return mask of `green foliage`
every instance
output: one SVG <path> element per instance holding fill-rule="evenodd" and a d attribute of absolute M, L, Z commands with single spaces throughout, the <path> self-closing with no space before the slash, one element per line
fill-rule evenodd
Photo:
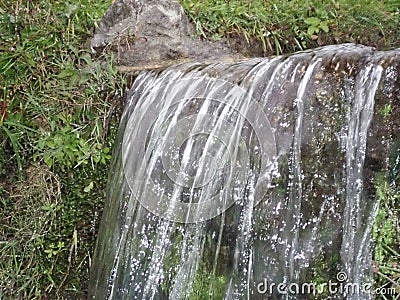
<path fill-rule="evenodd" d="M 166 294 L 170 293 L 173 285 L 173 281 L 176 275 L 177 270 L 176 269 L 179 265 L 181 257 L 180 251 L 182 244 L 182 239 L 183 237 L 181 233 L 177 231 L 173 239 L 174 241 L 169 250 L 165 256 L 164 261 L 164 280 L 162 281 L 161 288 Z"/>
<path fill-rule="evenodd" d="M 392 106 L 391 104 L 387 104 L 383 106 L 379 111 L 379 112 L 384 118 L 388 118 L 392 112 Z"/>
<path fill-rule="evenodd" d="M 225 276 L 217 274 L 213 271 L 213 264 L 212 260 L 214 256 L 209 250 L 202 254 L 202 256 L 196 271 L 193 284 L 191 288 L 190 300 L 212 300 L 223 299 L 226 291 L 227 280 Z M 174 241 L 165 257 L 163 265 L 164 271 L 164 278 L 161 287 L 165 294 L 169 294 L 174 283 L 174 279 L 177 274 L 177 270 L 181 261 L 182 235 L 178 230 L 172 239 Z M 206 242 L 211 245 L 211 239 L 208 235 Z M 209 247 L 205 247 L 205 249 L 211 249 Z"/>
<path fill-rule="evenodd" d="M 0 260 L 0 291 L 2 298 L 19 298 L 24 299 L 39 298 L 47 291 L 51 291 L 54 287 L 54 280 L 52 274 L 57 264 L 58 253 L 48 256 L 46 252 L 55 237 L 51 234 L 51 241 L 48 233 L 56 226 L 59 208 L 62 203 L 60 195 L 60 182 L 55 174 L 45 168 L 28 168 L 25 181 L 18 182 L 15 186 L 13 199 L 2 196 L 0 209 L 1 219 L 5 220 L 1 229 L 1 236 L 5 238 L 0 245 L 0 254 L 3 259 Z"/>
<path fill-rule="evenodd" d="M 20 0 L 16 1 L 0 1 L 0 209 L 0 236 L 0 299 L 75 299 L 82 298 L 87 284 L 89 264 L 95 240 L 95 234 L 102 206 L 110 153 L 119 117 L 112 114 L 124 91 L 125 78 L 114 69 L 112 56 L 103 57 L 104 64 L 95 63 L 87 46 L 87 39 L 92 35 L 94 27 L 110 4 L 111 0 L 32 1 Z"/>
<path fill-rule="evenodd" d="M 227 277 L 220 273 L 215 270 L 215 263 L 214 259 L 215 255 L 215 249 L 213 249 L 215 245 L 211 237 L 211 233 L 208 233 L 205 241 L 206 245 L 205 250 L 199 263 L 192 287 L 192 291 L 190 295 L 189 300 L 211 300 L 224 299 L 227 287 L 228 281 Z"/>
<path fill-rule="evenodd" d="M 383 176 L 379 176 L 376 183 L 377 193 L 377 197 L 380 205 L 373 228 L 372 234 L 375 245 L 374 250 L 374 270 L 376 275 L 375 284 L 375 288 L 392 288 L 400 294 L 400 269 L 399 265 L 400 257 L 400 211 L 399 207 L 400 199 L 400 190 L 389 184 L 388 180 Z M 385 295 L 380 295 L 385 300 Z"/>
<path fill-rule="evenodd" d="M 309 17 L 304 20 L 304 22 L 308 25 L 307 34 L 311 36 L 317 34 L 322 30 L 326 33 L 330 32 L 329 31 L 328 21 L 324 21 L 317 17 Z"/>
<path fill-rule="evenodd" d="M 340 270 L 340 256 L 336 253 L 322 253 L 315 259 L 315 264 L 313 268 L 313 273 L 309 275 L 311 275 L 309 282 L 314 284 L 316 291 L 316 295 L 312 296 L 316 299 L 327 299 L 329 296 L 329 292 L 326 288 L 326 284 L 331 280 L 336 277 L 336 275 Z"/>
<path fill-rule="evenodd" d="M 203 1 L 181 0 L 182 5 L 194 22 L 198 35 L 205 38 L 216 39 L 228 36 L 234 37 L 238 35 L 243 36 L 249 42 L 254 39 L 261 43 L 265 54 L 279 54 L 301 50 L 319 45 L 331 43 L 354 42 L 369 44 L 374 43 L 383 48 L 400 46 L 397 37 L 399 33 L 400 18 L 398 1 L 392 0 L 381 1 L 377 0 L 369 1 L 365 0 L 359 1 L 350 0 L 314 1 L 293 1 L 287 0 L 279 1 L 251 0 L 209 0 Z"/>
<path fill-rule="evenodd" d="M 0 255 L 4 258 L 0 262 L 0 295 L 6 299 L 27 299 L 49 297 L 53 299 L 63 298 L 76 299 L 81 297 L 88 280 L 89 255 L 93 250 L 96 225 L 99 220 L 99 213 L 102 203 L 107 167 L 101 167 L 93 170 L 90 165 L 82 165 L 78 167 L 68 176 L 60 176 L 45 166 L 32 165 L 25 172 L 25 177 L 23 181 L 16 182 L 13 191 L 13 197 L 0 197 L 0 216 L 3 221 L 0 233 L 4 239 L 0 245 Z"/>
<path fill-rule="evenodd" d="M 106 164 L 111 158 L 109 147 L 103 147 L 99 142 L 90 143 L 87 139 L 80 136 L 81 132 L 73 128 L 69 125 L 66 125 L 50 134 L 45 135 L 38 141 L 37 145 L 38 157 L 42 157 L 44 162 L 48 167 L 52 167 L 56 163 L 64 169 L 78 166 L 81 164 L 87 164 L 91 162 L 93 166 L 98 163 Z"/>
<path fill-rule="evenodd" d="M 4 112 L 3 116 L 0 120 L 0 137 L 2 138 L 0 142 L 1 148 L 6 148 L 8 144 L 11 145 L 12 149 L 14 153 L 17 164 L 17 171 L 20 180 L 22 177 L 22 166 L 24 157 L 21 154 L 21 147 L 20 140 L 28 133 L 35 133 L 35 130 L 24 125 L 20 124 L 21 115 L 17 115 L 12 113 L 9 114 Z M 4 169 L 6 163 L 4 160 L 5 155 L 3 154 L 1 157 L 1 162 L 0 166 Z M 7 110 L 5 106 L 4 111 Z M 7 118 L 4 117 L 7 116 Z"/>
<path fill-rule="evenodd" d="M 214 275 L 210 272 L 210 268 L 204 263 L 199 266 L 199 269 L 196 275 L 194 283 L 192 289 L 192 293 L 189 299 L 192 300 L 211 300 L 224 299 L 227 283 L 227 277 L 220 275 L 221 276 Z"/>
<path fill-rule="evenodd" d="M 56 245 L 52 243 L 48 246 L 48 248 L 43 251 L 47 254 L 48 258 L 50 258 L 54 256 L 56 256 L 62 251 L 66 251 L 64 242 L 60 241 L 56 244 Z"/>

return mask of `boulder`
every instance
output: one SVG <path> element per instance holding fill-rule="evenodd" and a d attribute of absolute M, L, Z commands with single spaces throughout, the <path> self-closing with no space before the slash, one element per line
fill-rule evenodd
<path fill-rule="evenodd" d="M 132 70 L 151 69 L 194 60 L 199 61 L 230 60 L 238 58 L 238 54 L 233 54 L 225 41 L 204 41 L 194 38 L 195 31 L 179 2 L 172 0 L 118 0 L 113 2 L 100 23 L 91 42 L 91 48 L 94 53 L 99 54 L 106 50 L 110 50 L 115 53 L 118 65 L 122 65 L 121 69 L 127 71 Z"/>

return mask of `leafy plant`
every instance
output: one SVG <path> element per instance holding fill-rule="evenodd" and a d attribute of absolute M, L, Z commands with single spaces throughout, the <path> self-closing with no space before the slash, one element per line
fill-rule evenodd
<path fill-rule="evenodd" d="M 387 104 L 383 106 L 379 111 L 380 114 L 385 118 L 389 117 L 392 111 L 392 107 L 391 104 Z"/>
<path fill-rule="evenodd" d="M 330 32 L 329 31 L 328 21 L 326 20 L 324 20 L 324 21 L 317 17 L 308 17 L 310 18 L 306 18 L 304 21 L 308 26 L 307 30 L 307 34 L 310 36 L 317 34 L 322 30 L 326 33 Z"/>
<path fill-rule="evenodd" d="M 102 147 L 101 143 L 95 142 L 90 144 L 86 139 L 81 137 L 79 130 L 75 130 L 68 125 L 51 134 L 45 135 L 38 141 L 37 148 L 38 152 L 37 156 L 42 157 L 45 163 L 48 167 L 52 167 L 56 163 L 63 168 L 67 167 L 75 167 L 81 164 L 87 164 L 90 162 L 94 165 L 98 163 L 106 164 L 111 157 L 109 147 Z"/>

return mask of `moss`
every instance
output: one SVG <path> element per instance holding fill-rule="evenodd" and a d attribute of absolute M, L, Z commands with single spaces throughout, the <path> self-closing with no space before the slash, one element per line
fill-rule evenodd
<path fill-rule="evenodd" d="M 191 294 L 188 300 L 212 300 L 223 299 L 225 295 L 226 290 L 228 281 L 224 275 L 220 274 L 215 274 L 212 267 L 212 263 L 211 258 L 214 256 L 210 253 L 205 253 L 202 260 L 199 265 L 194 281 Z"/>
<path fill-rule="evenodd" d="M 325 299 L 329 296 L 329 292 L 325 285 L 334 278 L 336 278 L 337 273 L 340 271 L 340 258 L 338 254 L 333 253 L 327 252 L 323 253 L 319 255 L 316 259 L 313 267 L 313 271 L 312 276 L 307 282 L 313 283 L 316 289 L 317 294 L 315 299 Z"/>

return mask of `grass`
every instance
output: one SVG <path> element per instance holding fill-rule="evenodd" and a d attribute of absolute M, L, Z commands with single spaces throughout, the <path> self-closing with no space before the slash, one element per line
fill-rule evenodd
<path fill-rule="evenodd" d="M 375 289 L 384 291 L 385 290 L 391 289 L 397 293 L 397 298 L 396 298 L 388 292 L 378 295 L 379 299 L 396 299 L 400 299 L 400 211 L 399 207 L 400 201 L 400 190 L 396 186 L 394 181 L 389 180 L 383 176 L 377 178 L 377 196 L 380 205 L 373 229 L 373 238 L 375 243 L 373 261 L 373 269 L 375 273 Z"/>
<path fill-rule="evenodd" d="M 115 71 L 112 56 L 105 56 L 103 65 L 94 62 L 87 43 L 98 21 L 112 1 L 77 0 L 68 2 L 60 1 L 20 1 L 0 1 L 0 157 L 0 299 L 84 298 L 97 226 L 104 198 L 104 189 L 114 134 L 118 121 L 114 112 L 124 93 L 124 77 Z"/>
<path fill-rule="evenodd" d="M 349 42 L 361 43 L 384 49 L 400 46 L 398 38 L 400 31 L 400 17 L 399 4 L 397 0 L 374 0 L 370 1 L 364 0 L 298 1 L 234 0 L 207 0 L 203 1 L 181 0 L 183 6 L 195 25 L 197 31 L 197 35 L 207 39 L 218 39 L 222 37 L 230 37 L 234 44 L 237 36 L 244 37 L 247 43 L 260 44 L 264 55 L 279 54 L 297 51 L 327 44 Z"/>
<path fill-rule="evenodd" d="M 124 94 L 126 78 L 115 70 L 112 55 L 104 52 L 101 65 L 95 61 L 90 52 L 88 42 L 98 21 L 110 4 L 112 0 L 35 0 L 0 0 L 0 279 L 0 299 L 85 299 L 89 267 L 103 202 L 109 160 L 119 116 L 119 103 Z M 196 26 L 198 35 L 205 39 L 216 39 L 227 37 L 238 43 L 243 35 L 250 45 L 259 44 L 262 54 L 277 54 L 291 52 L 327 43 L 359 42 L 384 48 L 399 47 L 399 1 L 316 1 L 206 0 L 202 1 L 182 0 L 181 2 Z M 385 286 L 388 277 L 392 279 L 398 266 L 389 263 L 398 258 L 398 241 L 390 234 L 398 228 L 396 207 L 391 199 L 397 192 L 387 186 L 382 186 L 381 207 L 374 233 L 377 244 L 375 260 L 379 265 L 377 284 Z M 198 285 L 203 286 L 209 279 L 199 278 Z M 391 223 L 379 223 L 392 219 Z"/>

